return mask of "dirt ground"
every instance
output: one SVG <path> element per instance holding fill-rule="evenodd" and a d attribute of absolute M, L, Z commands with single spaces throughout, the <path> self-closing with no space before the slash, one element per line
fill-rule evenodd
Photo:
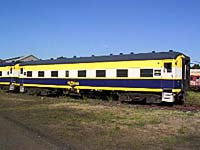
<path fill-rule="evenodd" d="M 165 150 L 172 149 L 185 150 L 189 149 L 200 150 L 200 111 L 196 110 L 178 109 L 179 110 L 163 107 L 149 107 L 138 105 L 123 104 L 116 102 L 86 99 L 82 100 L 72 99 L 68 97 L 52 98 L 54 97 L 41 97 L 18 94 L 11 94 L 0 92 L 0 115 L 13 123 L 12 127 L 19 126 L 25 130 L 30 131 L 24 136 L 23 132 L 14 131 L 9 133 L 14 135 L 12 141 L 15 141 L 15 137 L 21 139 L 26 138 L 22 141 L 27 141 L 27 143 L 32 143 L 36 146 L 42 146 L 36 149 L 48 148 L 48 143 L 51 143 L 50 150 L 54 146 L 64 149 L 70 149 L 97 150 L 101 149 L 106 150 L 138 150 L 142 149 Z M 200 100 L 199 98 L 200 93 L 195 93 L 189 92 L 189 104 L 199 104 Z M 16 145 L 7 139 L 5 142 L 5 146 L 11 142 L 11 145 Z M 45 141 L 41 143 L 38 143 L 38 136 Z M 29 132 L 34 133 L 36 137 L 29 136 Z M 19 139 L 19 145 L 23 144 Z M 5 121 L 0 119 L 0 123 Z M 5 132 L 0 137 L 4 137 Z M 7 123 L 2 126 L 7 126 Z M 26 149 L 30 149 L 28 146 Z"/>
<path fill-rule="evenodd" d="M 8 120 L 4 118 L 0 117 L 0 150 L 54 150 L 58 149 L 55 145 L 51 144 L 33 133 L 27 130 L 22 128 L 11 121 Z"/>

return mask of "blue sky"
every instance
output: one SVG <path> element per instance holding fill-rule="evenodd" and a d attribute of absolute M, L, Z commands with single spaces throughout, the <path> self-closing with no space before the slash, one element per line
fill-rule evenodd
<path fill-rule="evenodd" d="M 192 57 L 192 60 L 200 61 L 200 1 L 198 0 L 0 0 L 0 50 L 1 54 L 0 58 L 4 58 L 22 55 L 33 54 L 43 59 L 53 57 L 65 56 L 67 57 L 78 56 L 103 55 L 112 53 L 114 54 L 136 52 L 134 53 L 157 51 L 166 51 L 170 49 L 183 52 Z"/>

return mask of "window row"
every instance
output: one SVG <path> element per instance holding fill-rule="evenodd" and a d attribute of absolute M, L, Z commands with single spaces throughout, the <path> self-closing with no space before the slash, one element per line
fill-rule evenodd
<path fill-rule="evenodd" d="M 140 77 L 153 77 L 153 69 L 140 69 Z M 128 77 L 128 69 L 117 69 L 116 76 L 119 77 Z M 167 73 L 172 73 L 172 63 L 164 63 L 164 72 Z M 106 70 L 96 70 L 96 77 L 106 77 Z M 28 77 L 32 77 L 32 71 L 27 71 L 27 73 L 23 71 L 23 68 L 20 69 L 20 74 L 28 75 L 26 76 Z M 88 76 L 86 74 L 86 70 L 79 70 L 78 73 L 78 77 L 84 77 Z M 154 76 L 161 76 L 161 71 L 159 68 L 158 70 L 154 70 Z M 58 71 L 51 71 L 51 77 L 58 77 Z M 43 77 L 45 76 L 45 72 L 43 71 L 38 71 L 38 77 Z M 10 71 L 7 72 L 7 76 L 8 75 L 13 73 L 13 69 L 11 68 L 10 67 Z M 65 73 L 65 77 L 69 77 L 69 71 L 66 71 Z M 0 71 L 0 76 L 2 76 L 2 71 Z"/>
<path fill-rule="evenodd" d="M 161 70 L 158 69 L 153 71 L 153 69 L 140 69 L 140 77 L 146 77 L 161 76 Z M 116 77 L 128 77 L 128 69 L 117 69 L 116 72 Z M 106 70 L 96 70 L 96 77 L 106 77 Z M 78 73 L 78 77 L 87 77 L 87 71 L 85 70 L 79 70 Z M 51 71 L 51 77 L 58 77 L 58 71 Z M 38 77 L 45 77 L 45 72 L 43 71 L 38 71 Z M 28 72 L 24 72 L 24 76 L 25 75 L 28 77 L 32 77 L 32 71 L 26 71 Z M 69 77 L 69 71 L 65 71 L 65 77 Z M 23 74 L 23 73 L 22 71 L 21 74 Z M 0 75 L 1 77 L 1 72 Z"/>
<path fill-rule="evenodd" d="M 0 76 L 3 76 L 3 72 L 1 70 L 0 72 Z M 9 75 L 10 73 L 11 72 L 7 71 L 6 74 Z"/>
<path fill-rule="evenodd" d="M 117 77 L 128 77 L 128 70 L 126 69 L 121 69 L 117 70 Z M 96 77 L 106 77 L 106 70 L 96 70 Z M 86 77 L 87 75 L 87 74 L 86 70 L 79 70 L 78 73 L 78 77 Z M 51 77 L 58 77 L 58 71 L 51 71 Z M 28 72 L 24 72 L 24 76 L 25 75 L 28 77 L 32 77 L 32 71 L 26 71 Z M 45 72 L 43 71 L 38 71 L 38 77 L 43 77 L 45 76 Z M 69 77 L 69 71 L 65 71 L 65 77 Z M 22 71 L 21 74 L 23 74 L 23 73 Z"/>
<path fill-rule="evenodd" d="M 11 71 L 7 71 L 7 75 L 9 75 L 13 73 L 13 69 L 11 67 L 10 70 Z M 2 71 L 0 71 L 0 76 L 2 76 Z"/>

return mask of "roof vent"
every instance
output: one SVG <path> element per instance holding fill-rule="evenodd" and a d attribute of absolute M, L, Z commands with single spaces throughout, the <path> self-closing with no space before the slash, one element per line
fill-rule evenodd
<path fill-rule="evenodd" d="M 61 56 L 61 57 L 56 58 L 58 59 L 65 59 L 65 57 Z"/>
<path fill-rule="evenodd" d="M 73 58 L 77 58 L 77 56 L 73 56 Z"/>
<path fill-rule="evenodd" d="M 134 52 L 129 53 L 132 54 L 134 54 Z"/>
<path fill-rule="evenodd" d="M 112 54 L 111 52 L 110 56 L 114 55 Z"/>
<path fill-rule="evenodd" d="M 152 53 L 157 53 L 154 51 L 152 51 Z"/>
<path fill-rule="evenodd" d="M 173 50 L 169 50 L 169 52 L 173 52 Z"/>
<path fill-rule="evenodd" d="M 93 57 L 95 57 L 95 55 L 90 55 Z"/>
<path fill-rule="evenodd" d="M 49 59 L 52 60 L 54 60 L 54 58 Z"/>
<path fill-rule="evenodd" d="M 123 55 L 123 53 L 120 53 L 120 55 Z"/>

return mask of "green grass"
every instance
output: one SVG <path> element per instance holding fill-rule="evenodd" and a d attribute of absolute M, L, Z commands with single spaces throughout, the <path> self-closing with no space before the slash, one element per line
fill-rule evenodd
<path fill-rule="evenodd" d="M 196 131 L 195 138 L 196 139 L 200 138 L 200 112 L 185 112 L 173 110 L 151 109 L 147 109 L 135 107 L 129 107 L 129 105 L 116 105 L 109 102 L 105 102 L 98 100 L 76 100 L 64 97 L 60 98 L 49 98 L 45 97 L 43 98 L 18 94 L 10 94 L 0 93 L 0 115 L 3 115 L 18 121 L 25 125 L 38 131 L 62 143 L 69 143 L 73 148 L 80 149 L 128 149 L 170 149 L 177 146 L 181 148 L 184 144 L 185 148 L 190 148 L 190 141 L 188 142 L 189 137 Z M 200 93 L 188 92 L 190 100 L 186 103 L 194 104 L 198 104 L 199 101 L 197 97 L 200 97 Z M 196 145 L 192 149 L 198 149 L 200 145 Z"/>
<path fill-rule="evenodd" d="M 186 103 L 189 104 L 195 104 L 200 105 L 200 92 L 190 91 L 187 93 L 187 98 Z"/>

